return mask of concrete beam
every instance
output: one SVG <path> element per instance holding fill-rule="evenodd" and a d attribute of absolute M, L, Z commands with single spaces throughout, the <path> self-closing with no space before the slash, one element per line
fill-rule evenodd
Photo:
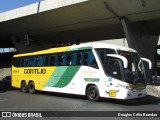
<path fill-rule="evenodd" d="M 39 13 L 44 12 L 49 10 L 53 10 L 58 8 L 62 8 L 67 6 L 76 4 L 88 1 L 89 0 L 42 0 L 42 1 L 32 4 L 22 7 L 12 10 L 4 12 L 0 14 L 0 22 L 6 21 L 19 18 L 22 17 L 28 16 Z"/>
<path fill-rule="evenodd" d="M 129 47 L 130 47 L 138 51 L 141 57 L 144 57 L 150 59 L 152 62 L 153 67 L 156 65 L 155 60 L 155 56 L 156 48 L 158 41 L 159 37 L 160 36 L 151 34 L 152 32 L 145 26 L 139 22 L 140 23 L 130 23 L 126 18 L 122 18 L 121 21 L 124 31 L 126 38 L 128 42 Z M 152 79 L 151 77 L 153 74 L 153 69 L 151 70 L 146 69 L 146 74 L 148 83 L 150 83 Z"/>

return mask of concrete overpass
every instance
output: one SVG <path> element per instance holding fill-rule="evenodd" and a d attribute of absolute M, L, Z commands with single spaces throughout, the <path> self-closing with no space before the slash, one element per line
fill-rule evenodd
<path fill-rule="evenodd" d="M 129 46 L 135 49 L 139 52 L 141 56 L 146 57 L 150 59 L 154 62 L 154 58 L 156 46 L 158 41 L 158 37 L 160 33 L 160 10 L 159 6 L 160 2 L 159 0 L 42 0 L 44 1 L 27 6 L 10 11 L 5 12 L 0 14 L 0 39 L 1 43 L 4 42 L 0 46 L 1 47 L 15 46 L 20 53 L 27 52 L 49 48 L 53 46 L 58 43 L 72 43 L 78 41 L 84 42 L 91 41 L 116 38 L 122 38 L 126 37 L 128 42 Z"/>

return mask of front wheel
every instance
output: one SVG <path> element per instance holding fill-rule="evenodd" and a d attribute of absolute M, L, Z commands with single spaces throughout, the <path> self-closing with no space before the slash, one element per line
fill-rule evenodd
<path fill-rule="evenodd" d="M 29 85 L 29 93 L 34 94 L 35 92 L 35 86 L 34 82 L 30 82 Z"/>
<path fill-rule="evenodd" d="M 99 95 L 99 91 L 97 87 L 98 86 L 92 85 L 89 87 L 88 88 L 86 94 L 88 99 L 91 101 L 95 102 L 99 100 L 100 96 Z"/>

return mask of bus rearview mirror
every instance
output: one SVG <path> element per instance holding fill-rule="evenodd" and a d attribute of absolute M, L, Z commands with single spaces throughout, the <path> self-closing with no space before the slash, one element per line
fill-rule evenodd
<path fill-rule="evenodd" d="M 124 57 L 119 55 L 113 54 L 107 54 L 107 56 L 117 58 L 123 61 L 123 65 L 125 65 L 122 67 L 127 68 L 128 68 L 128 60 Z"/>
<path fill-rule="evenodd" d="M 152 69 L 152 64 L 150 60 L 146 58 L 140 58 L 144 61 L 146 61 L 149 65 L 149 69 Z"/>

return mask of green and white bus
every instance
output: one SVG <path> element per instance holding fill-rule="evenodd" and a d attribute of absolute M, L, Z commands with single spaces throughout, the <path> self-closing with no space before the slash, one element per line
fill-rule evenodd
<path fill-rule="evenodd" d="M 21 88 L 21 91 L 33 93 L 37 90 L 55 92 L 73 94 L 82 95 L 86 95 L 89 100 L 94 101 L 98 101 L 100 97 L 120 99 L 130 99 L 142 97 L 146 95 L 146 82 L 145 69 L 143 63 L 143 59 L 149 63 L 149 67 L 151 68 L 151 63 L 148 59 L 142 58 L 139 55 L 135 50 L 129 48 L 125 48 L 108 44 L 96 43 L 87 43 L 85 44 L 75 45 L 71 46 L 54 48 L 49 49 L 30 53 L 20 54 L 14 55 L 12 62 L 12 86 L 17 88 Z"/>

